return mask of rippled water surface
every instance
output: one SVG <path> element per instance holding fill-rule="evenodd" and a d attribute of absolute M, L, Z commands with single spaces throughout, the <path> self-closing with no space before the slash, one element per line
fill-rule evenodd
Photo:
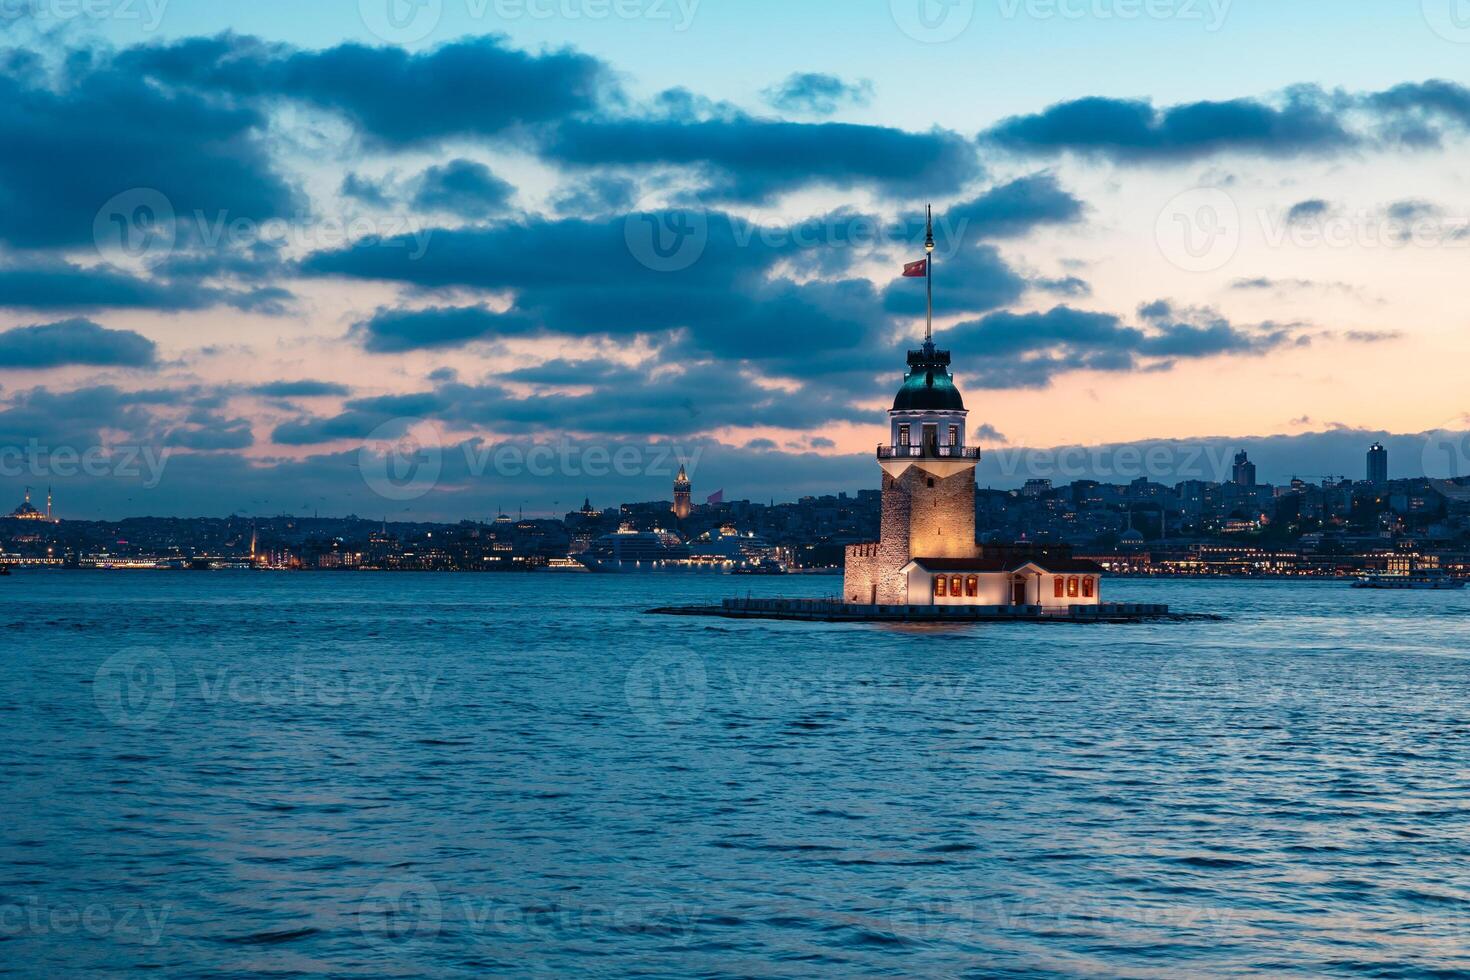
<path fill-rule="evenodd" d="M 835 580 L 500 576 L 34 573 L 0 580 L 0 800 L 0 972 L 37 977 L 150 971 L 165 976 L 905 976 L 1454 975 L 1470 969 L 1470 593 L 1371 593 L 1328 584 L 1113 582 L 1109 596 L 1229 615 L 1230 621 L 1129 626 L 1007 624 L 915 629 L 647 617 L 645 607 L 736 593 L 825 595 Z"/>

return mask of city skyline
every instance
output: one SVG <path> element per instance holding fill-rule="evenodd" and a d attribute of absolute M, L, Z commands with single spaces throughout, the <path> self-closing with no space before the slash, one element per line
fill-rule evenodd
<path fill-rule="evenodd" d="M 1470 350 L 1451 292 L 1467 222 L 1454 169 L 1470 102 L 1456 75 L 1464 40 L 1430 2 L 1423 17 L 1333 16 L 1318 2 L 1270 15 L 1242 3 L 1163 4 L 1130 16 L 1122 5 L 956 4 L 929 28 L 888 3 L 852 12 L 853 37 L 816 54 L 795 43 L 814 15 L 769 4 L 647 3 L 601 19 L 528 4 L 427 4 L 406 20 L 320 15 L 265 2 L 245 17 L 189 2 L 64 17 L 48 3 L 17 8 L 4 37 L 22 50 L 2 73 L 14 107 L 0 128 L 22 151 L 0 171 L 0 194 L 23 203 L 0 222 L 0 490 L 53 483 L 77 515 L 399 511 L 446 519 L 486 514 L 498 501 L 552 512 L 586 495 L 635 500 L 669 479 L 653 458 L 681 449 L 695 481 L 743 496 L 862 488 L 894 355 L 923 335 L 922 288 L 899 275 L 921 252 L 923 203 L 935 203 L 935 339 L 963 356 L 982 487 L 1110 473 L 1042 471 L 1026 450 L 1094 446 L 1114 478 L 1219 479 L 1233 452 L 1250 449 L 1266 480 L 1360 471 L 1366 445 L 1388 445 L 1392 477 L 1470 474 L 1464 441 L 1444 454 L 1431 433 L 1470 428 L 1454 367 Z M 1305 22 L 1340 40 L 1369 38 L 1381 56 L 1370 69 L 1315 57 L 1243 70 Z M 362 471 L 412 469 L 423 447 L 442 458 L 427 493 L 377 492 Z M 512 474 L 484 458 L 500 446 L 579 459 L 542 475 Z M 1196 454 L 1208 463 L 1154 472 L 1115 467 L 1120 452 Z M 718 54 L 722 39 L 757 32 L 782 38 L 736 64 Z M 918 59 L 972 96 L 912 105 L 928 82 Z M 589 479 L 583 457 L 638 453 L 630 472 Z M 86 147 L 55 169 L 32 164 L 55 146 Z M 1068 58 L 1050 57 L 1072 36 L 1107 39 Z M 1206 50 L 1219 70 L 1208 78 L 1178 68 Z M 1116 67 L 1134 44 L 1168 56 Z M 667 62 L 645 56 L 655 37 L 674 38 Z M 107 126 L 105 106 L 127 105 L 128 127 Z M 493 113 L 468 93 L 501 92 Z M 1028 84 L 993 84 L 1005 70 Z"/>

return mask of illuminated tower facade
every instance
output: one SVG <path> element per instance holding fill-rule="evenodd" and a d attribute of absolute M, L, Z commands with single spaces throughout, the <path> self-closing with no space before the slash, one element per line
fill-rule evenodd
<path fill-rule="evenodd" d="M 933 341 L 932 265 L 935 250 L 931 215 L 925 244 L 926 258 L 921 266 L 929 297 L 924 346 L 908 352 L 908 370 L 889 414 L 890 430 L 888 444 L 878 446 L 877 457 L 883 472 L 880 539 L 875 545 L 858 545 L 849 550 L 846 561 L 844 591 L 851 601 L 898 605 L 909 601 L 908 565 L 915 559 L 962 560 L 979 557 L 975 536 L 975 469 L 981 454 L 966 445 L 967 410 L 949 371 L 951 352 L 937 349 Z M 905 269 L 906 276 L 918 271 L 914 266 Z"/>
<path fill-rule="evenodd" d="M 961 395 L 949 373 L 950 352 L 937 349 L 931 340 L 908 354 L 908 372 L 889 413 L 890 431 L 888 443 L 878 447 L 877 456 L 883 474 L 880 537 L 876 544 L 854 546 L 847 558 L 845 592 L 851 601 L 885 604 L 907 603 L 909 586 L 905 569 L 913 559 L 975 559 L 979 552 L 975 538 L 975 471 L 981 452 L 966 445 L 967 414 Z"/>
<path fill-rule="evenodd" d="M 674 499 L 672 511 L 680 521 L 686 518 L 692 513 L 692 485 L 686 474 L 685 468 L 681 465 L 674 483 Z"/>

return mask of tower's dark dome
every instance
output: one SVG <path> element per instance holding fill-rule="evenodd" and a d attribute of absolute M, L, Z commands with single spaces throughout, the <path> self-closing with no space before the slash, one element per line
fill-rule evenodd
<path fill-rule="evenodd" d="M 950 352 L 936 349 L 931 341 L 926 343 L 923 349 L 908 352 L 909 371 L 893 405 L 894 411 L 964 411 L 964 406 L 961 395 L 948 371 Z"/>

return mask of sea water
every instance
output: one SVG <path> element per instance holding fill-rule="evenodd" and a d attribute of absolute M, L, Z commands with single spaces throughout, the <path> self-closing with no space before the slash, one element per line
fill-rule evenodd
<path fill-rule="evenodd" d="M 1333 583 L 1109 581 L 1107 598 L 1225 615 L 1225 621 L 1134 625 L 1006 624 L 930 627 L 737 621 L 645 615 L 649 607 L 739 595 L 828 595 L 837 579 L 648 576 L 22 572 L 0 582 L 0 818 L 0 972 L 16 975 L 591 977 L 1225 975 L 1445 976 L 1470 969 L 1470 593 L 1383 593 Z"/>

